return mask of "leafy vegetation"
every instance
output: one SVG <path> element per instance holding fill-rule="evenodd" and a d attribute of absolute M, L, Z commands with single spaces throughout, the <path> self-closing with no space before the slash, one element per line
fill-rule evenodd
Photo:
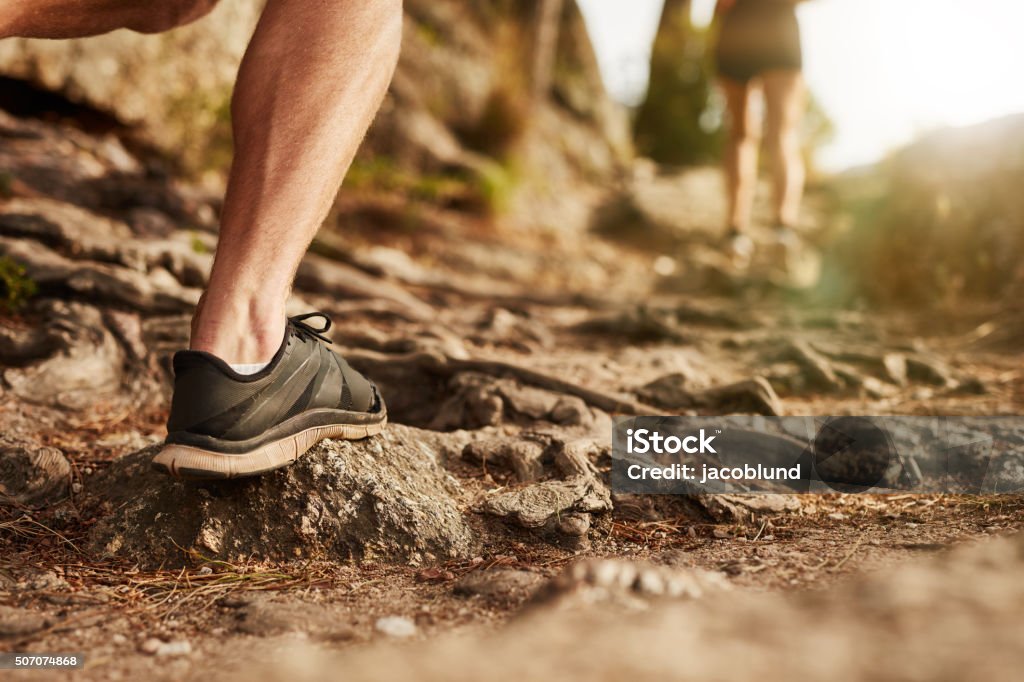
<path fill-rule="evenodd" d="M 1024 269 L 1018 257 L 1024 247 L 1024 210 L 1018 190 L 1024 183 L 1024 116 L 1017 116 L 965 129 L 937 132 L 904 150 L 869 172 L 861 171 L 839 181 L 839 199 L 851 228 L 830 248 L 828 292 L 836 298 L 863 297 L 875 302 L 926 304 L 966 300 L 1007 298 L 1024 283 Z"/>
<path fill-rule="evenodd" d="M 710 31 L 693 26 L 690 16 L 690 3 L 686 0 L 667 0 L 652 50 L 648 91 L 636 114 L 634 125 L 635 138 L 638 152 L 659 162 L 676 165 L 689 165 L 709 162 L 719 158 L 723 140 L 723 104 L 714 97 Z"/>
<path fill-rule="evenodd" d="M 484 163 L 478 168 L 458 168 L 442 173 L 431 173 L 403 168 L 387 156 L 378 155 L 368 158 L 358 158 L 353 162 L 345 181 L 345 188 L 356 191 L 385 192 L 402 195 L 413 201 L 485 215 L 499 214 L 506 209 L 517 178 L 512 164 Z"/>
<path fill-rule="evenodd" d="M 12 188 L 14 181 L 14 176 L 8 172 L 0 171 L 0 198 L 10 198 L 13 194 Z"/>
<path fill-rule="evenodd" d="M 11 313 L 17 312 L 23 308 L 31 297 L 39 291 L 35 282 L 27 276 L 24 266 L 6 256 L 1 256 L 0 261 L 0 307 Z"/>

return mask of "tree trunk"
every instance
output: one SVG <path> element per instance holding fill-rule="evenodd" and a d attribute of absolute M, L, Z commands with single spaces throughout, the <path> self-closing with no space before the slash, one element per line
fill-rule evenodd
<path fill-rule="evenodd" d="M 706 33 L 693 26 L 690 16 L 691 0 L 665 0 L 651 56 L 649 85 L 645 98 L 638 110 L 634 126 L 635 137 L 638 151 L 662 163 L 680 165 L 708 162 L 717 156 L 718 131 L 701 119 L 708 107 L 711 70 Z"/>
<path fill-rule="evenodd" d="M 564 0 L 538 0 L 535 12 L 534 26 L 533 55 L 531 67 L 531 102 L 535 106 L 547 96 L 551 87 L 559 34 L 559 27 L 563 11 Z"/>

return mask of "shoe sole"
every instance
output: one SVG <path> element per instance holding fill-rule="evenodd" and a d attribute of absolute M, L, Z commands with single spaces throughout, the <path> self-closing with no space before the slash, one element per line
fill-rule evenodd
<path fill-rule="evenodd" d="M 357 440 L 380 434 L 387 422 L 386 415 L 381 421 L 367 424 L 336 424 L 311 427 L 292 435 L 262 445 L 246 453 L 222 453 L 184 444 L 168 444 L 151 460 L 154 469 L 178 478 L 194 480 L 218 480 L 254 476 L 288 466 L 320 441 L 328 438 Z"/>

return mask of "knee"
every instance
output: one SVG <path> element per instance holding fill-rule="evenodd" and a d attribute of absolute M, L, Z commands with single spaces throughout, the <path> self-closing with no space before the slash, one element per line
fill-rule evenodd
<path fill-rule="evenodd" d="M 127 25 L 128 29 L 142 33 L 158 33 L 170 30 L 196 20 L 208 14 L 219 0 L 164 0 L 164 2 L 148 4 L 140 9 L 138 15 Z"/>
<path fill-rule="evenodd" d="M 730 129 L 732 141 L 737 144 L 759 145 L 761 140 L 761 127 L 754 122 L 747 120 L 738 120 L 733 123 Z"/>
<path fill-rule="evenodd" d="M 733 142 L 738 145 L 759 145 L 762 138 L 762 126 L 760 118 L 748 107 L 735 110 L 731 118 L 729 128 L 730 136 Z"/>
<path fill-rule="evenodd" d="M 770 136 L 769 145 L 772 151 L 781 157 L 787 158 L 795 154 L 799 154 L 801 147 L 801 141 L 799 133 L 796 130 L 785 129 L 776 131 Z"/>

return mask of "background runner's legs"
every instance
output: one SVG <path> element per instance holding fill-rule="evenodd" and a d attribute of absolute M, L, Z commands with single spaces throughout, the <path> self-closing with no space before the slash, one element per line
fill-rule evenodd
<path fill-rule="evenodd" d="M 728 79 L 721 79 L 721 85 L 725 94 L 729 114 L 728 137 L 724 154 L 728 199 L 728 227 L 742 231 L 749 227 L 757 181 L 758 158 L 761 135 L 761 124 L 752 105 L 752 101 L 757 89 L 754 80 L 744 83 Z"/>
<path fill-rule="evenodd" d="M 805 171 L 800 139 L 800 129 L 806 99 L 803 76 L 798 70 L 773 70 L 762 74 L 765 94 L 767 151 L 771 157 L 774 191 L 774 218 L 781 225 L 791 226 L 797 224 L 805 179 Z"/>

